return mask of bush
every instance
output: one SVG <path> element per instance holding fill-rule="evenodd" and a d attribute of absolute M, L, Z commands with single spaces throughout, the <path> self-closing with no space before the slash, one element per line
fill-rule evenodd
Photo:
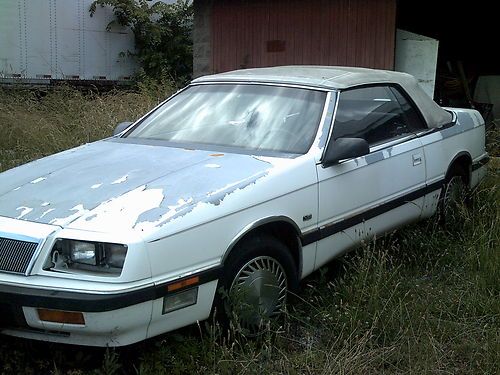
<path fill-rule="evenodd" d="M 166 4 L 160 1 L 151 5 L 152 0 L 95 0 L 92 4 L 90 10 L 91 17 L 96 11 L 98 6 L 111 6 L 116 18 L 108 26 L 109 30 L 115 22 L 123 26 L 129 26 L 134 32 L 136 52 L 126 51 L 130 54 L 137 57 L 142 67 L 139 77 L 144 76 L 158 80 L 167 78 L 181 87 L 191 79 L 193 67 L 192 31 L 193 23 L 193 6 L 189 0 L 179 0 L 173 4 Z"/>

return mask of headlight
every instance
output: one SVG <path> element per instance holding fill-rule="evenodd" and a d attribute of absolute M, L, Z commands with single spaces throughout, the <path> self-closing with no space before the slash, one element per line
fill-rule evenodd
<path fill-rule="evenodd" d="M 71 262 L 76 263 L 87 264 L 95 266 L 98 264 L 97 259 L 96 244 L 90 242 L 72 241 L 68 241 L 69 245 L 69 253 Z"/>
<path fill-rule="evenodd" d="M 64 239 L 58 239 L 55 244 L 51 252 L 51 257 L 47 268 L 55 271 L 78 272 L 106 274 L 111 274 L 115 276 L 120 274 L 124 264 L 127 252 L 126 245 Z"/>

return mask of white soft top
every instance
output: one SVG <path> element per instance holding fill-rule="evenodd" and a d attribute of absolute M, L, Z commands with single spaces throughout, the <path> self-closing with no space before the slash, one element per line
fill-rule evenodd
<path fill-rule="evenodd" d="M 437 104 L 425 93 L 414 77 L 406 73 L 374 69 L 330 66 L 277 66 L 279 67 L 258 68 L 238 70 L 196 78 L 192 83 L 214 82 L 255 82 L 285 84 L 289 84 L 323 88 L 334 90 L 341 90 L 367 84 L 394 83 L 398 84 L 408 93 L 420 110 L 426 121 L 429 128 L 437 128 L 452 122 L 452 115 Z"/>

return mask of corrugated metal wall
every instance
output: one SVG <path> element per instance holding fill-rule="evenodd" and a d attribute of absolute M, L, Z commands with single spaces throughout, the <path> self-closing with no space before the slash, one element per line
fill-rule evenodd
<path fill-rule="evenodd" d="M 360 66 L 393 70 L 394 64 L 395 31 L 396 25 L 396 0 L 215 0 L 213 4 L 212 23 L 212 68 L 215 73 L 242 68 L 295 64 L 334 65 Z"/>
<path fill-rule="evenodd" d="M 0 0 L 0 83 L 15 83 L 48 84 L 52 80 L 111 80 L 129 80 L 137 68 L 136 60 L 127 55 L 123 56 L 119 53 L 134 49 L 134 36 L 129 28 L 113 25 L 110 31 L 105 30 L 107 26 L 114 18 L 112 8 L 98 8 L 94 16 L 90 18 L 89 9 L 94 0 Z"/>

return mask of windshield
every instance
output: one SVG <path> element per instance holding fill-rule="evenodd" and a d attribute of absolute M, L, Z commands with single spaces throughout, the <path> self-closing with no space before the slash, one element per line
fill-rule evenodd
<path fill-rule="evenodd" d="M 125 136 L 129 137 L 167 141 L 182 144 L 199 144 L 242 148 L 249 150 L 271 151 L 302 154 L 308 151 L 314 139 L 321 117 L 326 96 L 325 92 L 298 88 L 244 84 L 213 84 L 191 86 L 172 98 L 152 113 L 135 128 Z"/>

